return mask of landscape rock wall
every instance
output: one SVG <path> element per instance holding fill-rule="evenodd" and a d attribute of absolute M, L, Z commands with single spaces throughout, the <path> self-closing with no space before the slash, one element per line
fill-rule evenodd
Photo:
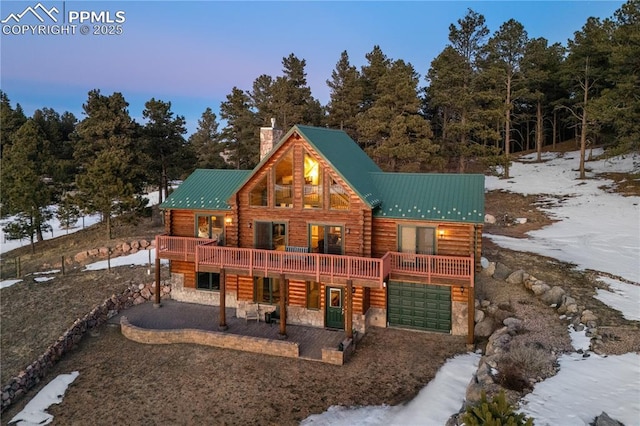
<path fill-rule="evenodd" d="M 38 384 L 50 369 L 69 351 L 78 344 L 84 335 L 91 330 L 104 324 L 111 318 L 127 308 L 155 299 L 155 282 L 147 284 L 132 284 L 119 295 L 113 295 L 83 317 L 76 320 L 68 330 L 40 356 L 6 384 L 2 387 L 0 413 Z M 171 287 L 167 285 L 161 285 L 161 298 L 170 298 Z"/>

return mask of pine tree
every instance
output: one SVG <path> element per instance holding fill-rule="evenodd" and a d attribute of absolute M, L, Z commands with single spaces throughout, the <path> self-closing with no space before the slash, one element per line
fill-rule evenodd
<path fill-rule="evenodd" d="M 327 84 L 331 90 L 329 104 L 327 108 L 328 112 L 327 121 L 328 126 L 332 128 L 338 128 L 345 131 L 353 140 L 359 140 L 357 132 L 357 124 L 356 119 L 363 101 L 363 88 L 359 73 L 355 66 L 350 65 L 347 51 L 343 51 L 334 71 L 332 71 L 331 80 L 327 80 Z"/>
<path fill-rule="evenodd" d="M 86 118 L 77 125 L 75 135 L 76 149 L 74 156 L 80 166 L 80 173 L 75 177 L 78 190 L 77 199 L 80 207 L 87 213 L 100 213 L 105 224 L 108 236 L 112 238 L 112 217 L 117 214 L 133 210 L 139 203 L 139 199 L 144 183 L 144 173 L 139 161 L 144 159 L 139 144 L 136 124 L 131 118 L 127 109 L 128 105 L 121 93 L 114 93 L 110 96 L 101 95 L 99 90 L 91 90 L 83 107 Z"/>
<path fill-rule="evenodd" d="M 49 207 L 52 202 L 52 192 L 42 171 L 42 164 L 46 162 L 49 155 L 49 144 L 44 133 L 33 119 L 29 119 L 16 131 L 12 138 L 12 144 L 6 148 L 1 169 L 3 201 L 3 211 L 17 215 L 7 230 L 15 237 L 29 237 L 34 250 L 34 237 L 38 241 L 43 241 L 43 232 L 51 228 L 46 222 L 53 216 Z"/>
<path fill-rule="evenodd" d="M 209 168 L 213 169 L 228 168 L 227 163 L 221 154 L 224 154 L 226 146 L 220 141 L 221 135 L 218 129 L 219 125 L 215 113 L 213 113 L 211 108 L 207 108 L 198 121 L 199 126 L 195 133 L 190 136 L 189 143 L 197 158 L 196 163 L 196 168 Z"/>
<path fill-rule="evenodd" d="M 257 116 L 251 109 L 251 98 L 247 94 L 235 86 L 226 98 L 227 100 L 221 104 L 220 111 L 221 118 L 227 122 L 221 133 L 221 141 L 228 147 L 230 155 L 229 160 L 234 164 L 237 169 L 251 169 L 257 165 L 259 160 L 259 133 L 260 122 Z"/>
<path fill-rule="evenodd" d="M 10 101 L 6 93 L 0 90 L 0 156 L 3 157 L 5 148 L 11 145 L 14 133 L 27 121 L 27 119 L 18 103 L 15 109 L 12 108 Z"/>
<path fill-rule="evenodd" d="M 640 16 L 640 1 L 634 0 L 629 0 L 614 13 L 611 32 L 609 73 L 607 75 L 607 86 L 603 87 L 599 97 L 593 103 L 593 114 L 605 125 L 611 127 L 613 135 L 611 142 L 612 148 L 611 153 L 622 153 L 640 150 L 640 92 Z"/>
<path fill-rule="evenodd" d="M 515 97 L 514 93 L 517 81 L 520 76 L 520 65 L 528 38 L 522 24 L 513 19 L 511 19 L 501 25 L 500 29 L 491 37 L 487 44 L 487 70 L 497 86 L 501 88 L 504 114 L 504 178 L 509 178 L 510 154 L 512 126 L 512 117 Z"/>
<path fill-rule="evenodd" d="M 186 142 L 183 136 L 186 132 L 186 123 L 184 117 L 179 115 L 174 117 L 174 113 L 171 110 L 171 102 L 166 102 L 153 98 L 145 103 L 145 108 L 142 113 L 147 122 L 144 127 L 143 132 L 145 141 L 144 149 L 148 157 L 147 169 L 153 176 L 153 180 L 157 182 L 160 193 L 160 203 L 163 199 L 163 192 L 166 198 L 169 192 L 169 181 L 181 176 L 183 170 L 179 167 L 181 158 L 186 148 Z"/>
<path fill-rule="evenodd" d="M 380 165 L 388 171 L 422 171 L 428 167 L 438 147 L 430 141 L 432 136 L 429 124 L 419 113 L 421 105 L 417 88 L 419 77 L 412 65 L 400 60 L 394 61 L 385 74 L 378 80 L 376 99 L 371 107 L 360 115 L 358 119 L 358 132 L 369 145 L 367 149 L 368 154 Z"/>

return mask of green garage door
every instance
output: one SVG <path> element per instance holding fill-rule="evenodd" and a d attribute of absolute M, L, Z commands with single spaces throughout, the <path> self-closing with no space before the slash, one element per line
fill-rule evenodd
<path fill-rule="evenodd" d="M 390 326 L 404 327 L 449 333 L 451 329 L 451 296 L 450 287 L 443 286 L 396 282 L 388 282 L 388 320 Z"/>

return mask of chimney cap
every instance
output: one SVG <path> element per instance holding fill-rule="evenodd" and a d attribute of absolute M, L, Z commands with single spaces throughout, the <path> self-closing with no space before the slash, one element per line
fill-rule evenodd
<path fill-rule="evenodd" d="M 274 118 L 272 118 L 270 119 L 271 123 L 271 127 L 274 128 L 275 128 L 276 119 Z"/>

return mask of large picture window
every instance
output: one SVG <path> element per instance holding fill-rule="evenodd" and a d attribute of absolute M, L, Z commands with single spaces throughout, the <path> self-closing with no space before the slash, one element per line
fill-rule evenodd
<path fill-rule="evenodd" d="M 430 227 L 408 226 L 400 226 L 399 251 L 403 253 L 422 254 L 426 254 L 428 255 L 435 254 L 435 228 Z"/>
<path fill-rule="evenodd" d="M 330 208 L 333 210 L 345 210 L 349 209 L 349 195 L 347 191 L 338 182 L 331 178 L 330 181 Z"/>
<path fill-rule="evenodd" d="M 293 151 L 289 150 L 278 162 L 274 167 L 275 173 L 274 177 L 275 185 L 275 207 L 293 207 Z"/>
<path fill-rule="evenodd" d="M 275 278 L 261 277 L 254 277 L 254 302 L 269 304 L 276 304 L 280 302 L 281 292 L 282 287 L 279 279 Z"/>
<path fill-rule="evenodd" d="M 220 245 L 222 245 L 224 241 L 224 215 L 196 215 L 196 236 L 199 238 L 207 238 L 215 240 Z"/>
<path fill-rule="evenodd" d="M 305 182 L 304 189 L 304 198 L 303 202 L 305 208 L 322 208 L 323 204 L 323 170 L 319 162 L 309 154 L 305 152 L 304 157 L 304 171 L 303 173 Z"/>
<path fill-rule="evenodd" d="M 258 181 L 255 185 L 251 190 L 249 195 L 250 199 L 249 201 L 251 206 L 267 206 L 268 204 L 267 176 Z"/>
<path fill-rule="evenodd" d="M 287 228 L 286 223 L 274 222 L 259 222 L 261 221 L 255 223 L 254 246 L 255 248 L 267 250 L 279 250 L 284 251 L 287 244 Z"/>

